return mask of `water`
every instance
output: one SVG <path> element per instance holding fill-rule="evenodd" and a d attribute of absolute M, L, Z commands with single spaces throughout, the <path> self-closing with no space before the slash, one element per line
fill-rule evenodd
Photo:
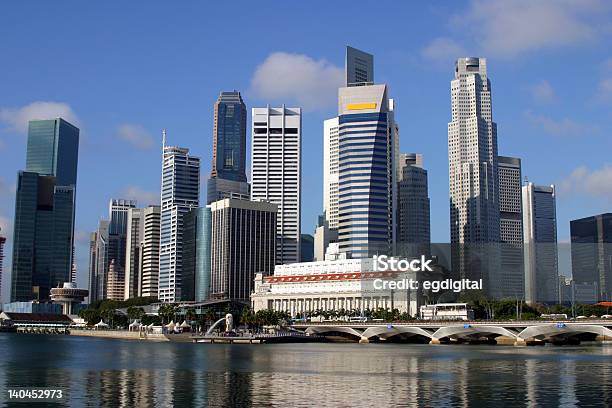
<path fill-rule="evenodd" d="M 161 343 L 62 336 L 49 336 L 0 333 L 0 394 L 3 406 L 7 406 L 6 389 L 12 386 L 45 386 L 62 388 L 69 394 L 70 406 L 107 407 L 186 406 L 261 406 L 284 407 L 315 406 L 465 406 L 483 407 L 560 406 L 612 406 L 612 345 L 513 348 L 501 346 L 369 344 L 216 345 L 183 343 Z"/>

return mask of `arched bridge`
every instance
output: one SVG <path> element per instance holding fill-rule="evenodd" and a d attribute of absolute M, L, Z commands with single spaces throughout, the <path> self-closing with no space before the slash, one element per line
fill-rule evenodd
<path fill-rule="evenodd" d="M 323 323 L 300 323 L 292 325 L 295 329 L 304 331 L 309 334 L 325 335 L 340 335 L 351 338 L 364 343 L 376 340 L 392 340 L 396 338 L 419 338 L 432 344 L 439 344 L 443 342 L 484 340 L 495 341 L 503 337 L 507 342 L 512 342 L 516 345 L 525 345 L 531 342 L 562 342 L 570 340 L 577 340 L 580 336 L 588 334 L 601 340 L 612 340 L 612 320 L 595 320 L 586 322 L 566 321 L 478 322 L 434 322 L 394 323 L 351 323 L 345 322 Z"/>

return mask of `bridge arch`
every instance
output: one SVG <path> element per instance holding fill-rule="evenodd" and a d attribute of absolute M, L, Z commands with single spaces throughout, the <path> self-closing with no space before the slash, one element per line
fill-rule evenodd
<path fill-rule="evenodd" d="M 575 335 L 585 333 L 591 333 L 612 338 L 612 330 L 602 325 L 567 324 L 549 324 L 545 325 L 540 325 L 527 327 L 518 334 L 518 338 L 525 341 L 532 339 L 541 339 L 549 337 L 553 337 L 563 335 Z"/>
<path fill-rule="evenodd" d="M 431 339 L 433 335 L 429 332 L 419 327 L 403 326 L 398 326 L 392 325 L 391 327 L 385 326 L 376 326 L 367 328 L 362 334 L 362 336 L 368 339 L 375 337 L 383 338 L 386 339 L 398 335 L 403 334 L 407 334 L 412 336 L 419 335 L 429 339 Z"/>
<path fill-rule="evenodd" d="M 344 326 L 309 326 L 305 331 L 305 333 L 310 334 L 321 334 L 333 332 L 345 333 L 356 337 L 357 341 L 363 338 L 362 333 L 350 327 Z"/>
<path fill-rule="evenodd" d="M 486 336 L 496 335 L 493 337 L 504 336 L 509 337 L 513 339 L 517 339 L 517 334 L 501 326 L 479 325 L 463 325 L 461 326 L 448 326 L 440 328 L 433 333 L 432 338 L 438 340 L 445 338 L 458 337 L 468 337 L 472 335 L 479 334 Z"/>

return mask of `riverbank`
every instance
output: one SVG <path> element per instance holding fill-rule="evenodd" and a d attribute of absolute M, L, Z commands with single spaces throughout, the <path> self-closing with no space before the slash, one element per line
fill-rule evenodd
<path fill-rule="evenodd" d="M 79 330 L 71 329 L 69 335 L 74 336 L 91 337 L 130 340 L 140 340 L 162 342 L 172 341 L 165 335 L 160 333 L 148 333 L 133 331 L 107 330 Z"/>

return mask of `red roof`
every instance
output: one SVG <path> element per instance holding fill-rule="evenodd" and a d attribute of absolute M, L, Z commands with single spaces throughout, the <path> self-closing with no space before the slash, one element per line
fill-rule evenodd
<path fill-rule="evenodd" d="M 596 306 L 611 307 L 612 307 L 612 301 L 604 301 L 597 303 Z"/>

